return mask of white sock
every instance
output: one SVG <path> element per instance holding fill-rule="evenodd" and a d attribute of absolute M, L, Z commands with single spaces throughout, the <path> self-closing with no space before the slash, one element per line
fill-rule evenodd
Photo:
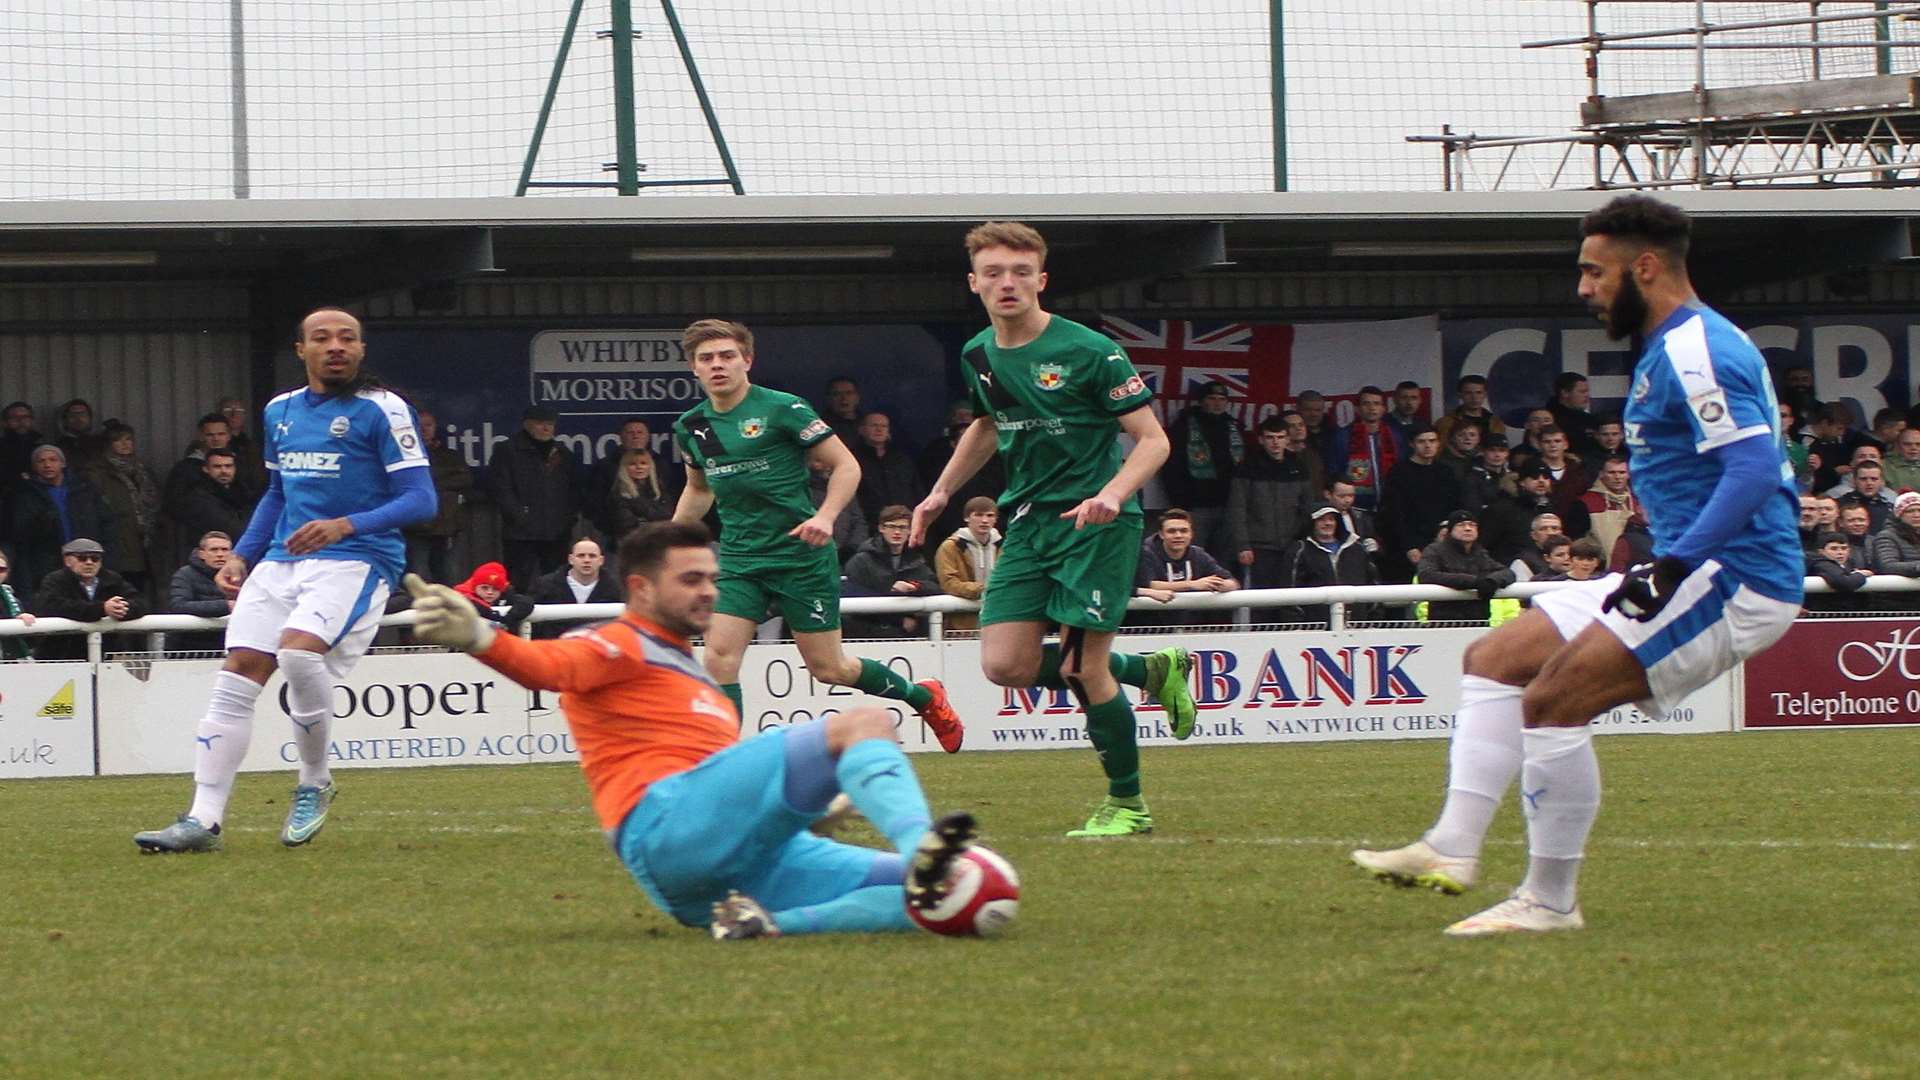
<path fill-rule="evenodd" d="M 1577 879 L 1585 844 L 1600 805 L 1600 776 L 1590 726 L 1574 728 L 1534 728 L 1524 730 L 1525 762 L 1522 772 L 1522 790 L 1528 818 L 1529 871 L 1521 886 L 1550 908 L 1570 912 L 1577 903 Z"/>
<path fill-rule="evenodd" d="M 325 654 L 301 649 L 282 649 L 278 651 L 279 665 L 288 685 L 288 707 L 293 729 L 293 739 L 300 758 L 299 784 L 303 786 L 324 786 L 331 781 L 328 754 L 331 719 L 332 678 L 325 666 Z"/>
<path fill-rule="evenodd" d="M 1488 829 L 1505 792 L 1521 768 L 1523 748 L 1522 688 L 1478 676 L 1464 675 L 1461 684 L 1461 701 L 1451 742 L 1448 796 L 1439 817 L 1424 839 L 1440 854 L 1453 857 L 1478 858 Z"/>
<path fill-rule="evenodd" d="M 195 751 L 195 796 L 188 814 L 209 828 L 221 824 L 240 767 L 249 746 L 255 702 L 264 687 L 237 673 L 224 670 L 216 674 L 206 713 L 197 725 Z"/>

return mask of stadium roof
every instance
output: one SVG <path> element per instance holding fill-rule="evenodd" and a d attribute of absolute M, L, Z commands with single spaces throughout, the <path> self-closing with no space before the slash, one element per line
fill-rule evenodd
<path fill-rule="evenodd" d="M 990 218 L 1015 218 L 1042 226 L 1051 244 L 1050 271 L 1080 286 L 1177 277 L 1228 265 L 1242 271 L 1457 269 L 1461 272 L 1569 267 L 1577 219 L 1612 192 L 1524 193 L 1301 193 L 979 196 L 682 196 L 268 201 L 0 202 L 0 281 L 243 280 L 268 286 L 282 280 L 311 292 L 317 279 L 340 297 L 496 274 L 563 278 L 675 274 L 709 279 L 770 272 L 892 275 L 953 272 L 961 266 L 960 228 Z M 1752 284 L 1874 265 L 1909 257 L 1920 200 L 1911 190 L 1775 190 L 1665 192 L 1696 217 L 1696 276 L 1725 285 Z"/>

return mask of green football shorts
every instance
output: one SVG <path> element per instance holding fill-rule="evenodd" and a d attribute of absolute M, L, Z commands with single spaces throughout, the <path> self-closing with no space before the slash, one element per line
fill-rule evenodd
<path fill-rule="evenodd" d="M 1015 511 L 1005 533 L 1002 553 L 992 569 L 982 603 L 980 622 L 1041 621 L 1105 632 L 1118 630 L 1133 588 L 1145 523 L 1140 513 L 1124 513 L 1111 523 L 1076 530 L 1073 522 L 1057 516 L 1072 506 L 1027 504 Z"/>
<path fill-rule="evenodd" d="M 775 562 L 722 557 L 717 585 L 716 613 L 736 616 L 758 623 L 777 613 L 786 620 L 788 633 L 814 633 L 840 629 L 840 568 L 835 547 L 831 543 L 807 555 Z"/>

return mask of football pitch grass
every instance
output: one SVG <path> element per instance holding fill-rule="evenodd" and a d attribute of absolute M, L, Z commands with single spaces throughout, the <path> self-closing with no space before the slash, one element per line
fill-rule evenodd
<path fill-rule="evenodd" d="M 168 821 L 189 795 L 184 776 L 0 783 L 4 886 L 0 893 L 0 1076 L 1270 1077 L 1274 1076 L 1607 1077 L 1912 1077 L 1920 1074 L 1915 894 L 1920 882 L 1920 731 L 1602 738 L 1605 802 L 1586 860 L 1586 932 L 1470 941 L 1444 939 L 1441 927 L 1500 898 L 1523 872 L 1522 824 L 1510 798 L 1493 830 L 1481 888 L 1456 898 L 1377 885 L 1345 860 L 1349 847 L 1406 842 L 1427 825 L 1439 801 L 1446 751 L 1443 741 L 1147 750 L 1143 764 L 1158 831 L 1148 838 L 1066 841 L 1100 791 L 1091 754 L 1064 751 L 915 756 L 935 808 L 975 808 L 984 836 L 1024 874 L 1022 917 L 1007 939 L 971 942 L 912 935 L 716 942 L 655 912 L 601 841 L 572 765 L 344 771 L 331 823 L 307 849 L 277 845 L 290 777 L 243 775 L 219 855 L 140 857 L 129 834 Z"/>

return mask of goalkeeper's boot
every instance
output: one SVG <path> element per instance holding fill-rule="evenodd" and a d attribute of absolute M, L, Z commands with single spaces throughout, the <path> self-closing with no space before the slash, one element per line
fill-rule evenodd
<path fill-rule="evenodd" d="M 289 847 L 300 846 L 310 841 L 325 826 L 330 805 L 336 794 L 336 786 L 330 781 L 323 786 L 301 785 L 294 789 L 290 809 L 280 837 L 282 844 Z"/>
<path fill-rule="evenodd" d="M 1479 862 L 1478 858 L 1445 856 L 1437 852 L 1423 839 L 1403 847 L 1389 850 L 1356 849 L 1350 853 L 1351 861 L 1380 880 L 1404 887 L 1428 888 L 1450 895 L 1457 895 L 1473 887 L 1478 880 Z"/>
<path fill-rule="evenodd" d="M 1072 838 L 1099 837 L 1112 837 L 1150 834 L 1153 830 L 1153 820 L 1143 802 L 1139 808 L 1125 806 L 1108 796 L 1081 828 L 1069 831 L 1066 836 Z"/>
<path fill-rule="evenodd" d="M 1173 738 L 1184 741 L 1191 735 L 1197 714 L 1189 683 L 1189 676 L 1193 663 L 1192 654 L 1184 648 L 1170 647 L 1145 655 L 1146 675 L 1145 689 L 1164 708 Z"/>
<path fill-rule="evenodd" d="M 731 889 L 726 897 L 713 905 L 710 931 L 715 940 L 742 940 L 754 938 L 767 938 L 780 936 L 780 932 L 762 905 L 752 898 Z"/>
<path fill-rule="evenodd" d="M 1570 912 L 1561 912 L 1546 906 L 1524 888 L 1517 890 L 1505 900 L 1479 913 L 1450 925 L 1444 932 L 1449 937 L 1476 937 L 1510 933 L 1546 932 L 1584 929 L 1585 923 L 1577 903 Z"/>
<path fill-rule="evenodd" d="M 946 895 L 949 888 L 948 873 L 954 859 L 973 844 L 977 831 L 976 820 L 970 812 L 954 811 L 939 818 L 922 838 L 911 859 L 905 886 L 907 904 L 923 910 L 934 908 Z"/>
<path fill-rule="evenodd" d="M 933 733 L 942 749 L 948 753 L 955 753 L 961 748 L 965 732 L 963 723 L 951 704 L 942 683 L 936 679 L 927 679 L 916 683 L 930 693 L 931 699 L 925 708 L 919 711 L 919 715 Z"/>
<path fill-rule="evenodd" d="M 195 853 L 216 851 L 222 847 L 221 832 L 219 824 L 208 827 L 195 818 L 183 814 L 173 824 L 161 829 L 136 833 L 133 839 L 142 854 L 169 853 Z"/>

